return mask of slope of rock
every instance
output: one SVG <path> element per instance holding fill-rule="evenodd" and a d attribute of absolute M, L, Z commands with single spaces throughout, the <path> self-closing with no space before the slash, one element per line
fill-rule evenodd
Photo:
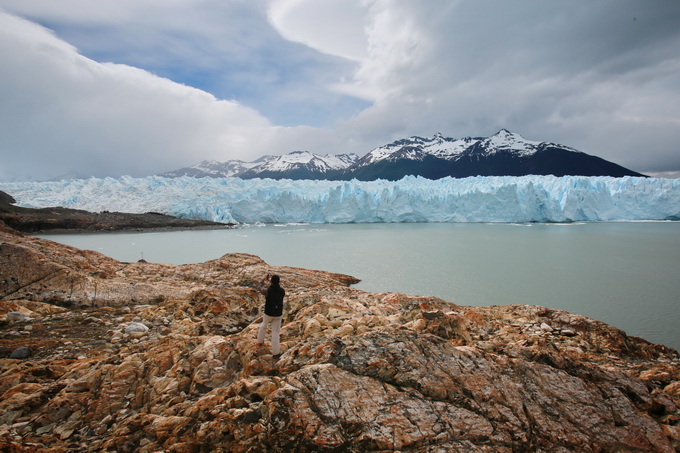
<path fill-rule="evenodd" d="M 590 318 L 536 306 L 467 307 L 432 298 L 392 293 L 371 294 L 349 287 L 356 279 L 344 275 L 287 267 L 271 267 L 253 255 L 233 254 L 197 265 L 175 266 L 147 263 L 120 263 L 105 256 L 0 229 L 0 312 L 8 318 L 0 327 L 0 448 L 4 451 L 31 452 L 97 451 L 135 452 L 358 451 L 495 451 L 641 451 L 673 452 L 680 447 L 680 360 L 676 351 L 638 339 Z M 282 335 L 283 356 L 275 362 L 268 346 L 258 347 L 255 340 L 262 298 L 256 290 L 257 281 L 266 272 L 278 273 L 287 292 Z M 28 359 L 8 359 L 11 352 L 20 347 L 31 349 Z"/>

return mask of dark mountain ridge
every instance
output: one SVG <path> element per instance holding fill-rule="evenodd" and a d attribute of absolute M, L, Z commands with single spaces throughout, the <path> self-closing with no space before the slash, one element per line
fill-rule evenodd
<path fill-rule="evenodd" d="M 354 154 L 331 155 L 322 156 L 306 151 L 297 151 L 280 156 L 265 156 L 251 163 L 239 161 L 219 162 L 204 161 L 194 166 L 161 175 L 172 177 L 185 175 L 196 177 L 239 177 L 245 179 L 260 178 L 283 179 L 373 180 L 378 179 L 397 180 L 409 175 L 433 179 L 448 177 L 549 175 L 560 176 L 646 176 L 612 162 L 559 144 L 528 140 L 517 134 L 504 129 L 489 137 L 467 137 L 460 139 L 448 138 L 439 133 L 430 138 L 415 136 L 401 139 L 374 149 L 361 158 Z"/>

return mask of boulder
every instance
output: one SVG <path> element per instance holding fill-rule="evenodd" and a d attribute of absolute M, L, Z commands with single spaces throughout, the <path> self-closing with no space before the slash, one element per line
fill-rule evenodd
<path fill-rule="evenodd" d="M 11 311 L 6 314 L 6 320 L 10 322 L 22 322 L 29 321 L 33 318 L 31 318 L 26 314 L 22 312 L 16 311 Z"/>
<path fill-rule="evenodd" d="M 10 354 L 9 358 L 14 359 L 25 359 L 29 358 L 32 354 L 32 350 L 28 347 L 21 347 L 14 349 Z"/>

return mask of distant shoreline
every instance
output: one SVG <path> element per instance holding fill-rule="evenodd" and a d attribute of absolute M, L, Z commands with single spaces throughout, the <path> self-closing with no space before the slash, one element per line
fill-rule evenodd
<path fill-rule="evenodd" d="M 54 229 L 25 233 L 32 236 L 53 235 L 86 234 L 103 234 L 148 233 L 165 232 L 188 231 L 217 230 L 238 228 L 235 224 L 223 224 L 214 226 L 208 225 L 177 227 L 170 226 L 160 227 L 135 227 L 110 230 L 68 229 Z"/>
<path fill-rule="evenodd" d="M 235 225 L 203 220 L 183 219 L 160 213 L 150 212 L 140 214 L 105 211 L 98 213 L 60 207 L 52 207 L 35 209 L 16 206 L 14 198 L 4 192 L 0 192 L 0 220 L 10 227 L 23 233 L 32 235 L 45 234 L 111 233 L 116 232 L 139 232 L 193 230 L 222 229 L 234 228 Z"/>

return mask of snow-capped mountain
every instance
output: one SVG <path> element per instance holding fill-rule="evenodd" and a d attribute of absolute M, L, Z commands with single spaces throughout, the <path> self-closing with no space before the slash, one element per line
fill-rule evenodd
<path fill-rule="evenodd" d="M 428 155 L 445 159 L 449 159 L 461 154 L 464 150 L 481 140 L 481 138 L 469 138 L 458 139 L 446 138 L 440 132 L 431 138 L 426 138 L 415 136 L 399 140 L 383 146 L 374 149 L 364 156 L 356 165 L 357 168 L 367 166 L 382 161 L 396 161 L 401 159 L 422 160 Z"/>
<path fill-rule="evenodd" d="M 159 175 L 172 178 L 186 176 L 201 178 L 202 177 L 213 177 L 217 178 L 226 177 L 237 177 L 247 171 L 257 166 L 262 165 L 272 160 L 277 158 L 277 156 L 266 155 L 253 162 L 247 162 L 240 160 L 233 160 L 222 162 L 211 160 L 202 161 L 195 165 L 164 173 Z"/>
<path fill-rule="evenodd" d="M 447 138 L 440 133 L 428 138 L 415 136 L 398 140 L 372 150 L 360 159 L 356 154 L 330 155 L 321 156 L 307 151 L 296 151 L 280 156 L 265 156 L 253 162 L 234 161 L 220 162 L 209 161 L 161 175 L 166 176 L 220 177 L 233 176 L 245 179 L 260 178 L 284 179 L 373 180 L 380 179 L 397 180 L 409 175 L 420 176 L 430 179 L 439 179 L 445 177 L 550 175 L 559 176 L 645 176 L 613 163 L 560 144 L 528 140 L 518 134 L 503 129 L 490 137 Z"/>
<path fill-rule="evenodd" d="M 245 179 L 255 178 L 290 179 L 329 179 L 329 175 L 338 171 L 345 170 L 355 163 L 360 158 L 355 154 L 329 155 L 322 156 L 306 151 L 295 151 L 290 153 L 277 157 L 240 174 L 239 176 Z"/>
<path fill-rule="evenodd" d="M 602 159 L 559 144 L 527 140 L 520 135 L 503 129 L 492 136 L 485 138 L 464 138 L 460 139 L 446 138 L 441 134 L 437 134 L 430 138 L 416 137 L 405 138 L 372 150 L 346 171 L 345 177 L 363 180 L 383 179 L 396 180 L 408 175 L 417 175 L 432 179 L 439 179 L 443 177 L 548 175 L 563 176 L 645 176 Z"/>
<path fill-rule="evenodd" d="M 359 160 L 359 156 L 355 154 L 327 155 L 323 156 L 306 151 L 296 151 L 280 156 L 273 156 L 267 155 L 251 162 L 246 162 L 239 160 L 232 160 L 224 162 L 212 161 L 203 161 L 193 166 L 161 174 L 158 176 L 171 177 L 189 176 L 198 178 L 205 177 L 239 177 L 245 179 L 259 178 L 286 179 L 328 179 L 329 174 L 345 170 Z"/>
<path fill-rule="evenodd" d="M 457 160 L 464 156 L 466 151 L 475 146 L 486 154 L 508 153 L 518 157 L 525 157 L 534 154 L 544 142 L 526 140 L 520 135 L 503 129 L 493 136 L 486 138 L 474 138 L 468 137 L 460 139 L 446 138 L 440 132 L 429 139 L 416 136 L 399 140 L 375 149 L 370 152 L 360 160 L 356 167 L 366 166 L 381 161 L 396 161 L 401 159 L 422 160 L 427 156 L 431 156 L 447 160 Z M 554 145 L 576 152 L 576 150 L 559 145 Z"/>

